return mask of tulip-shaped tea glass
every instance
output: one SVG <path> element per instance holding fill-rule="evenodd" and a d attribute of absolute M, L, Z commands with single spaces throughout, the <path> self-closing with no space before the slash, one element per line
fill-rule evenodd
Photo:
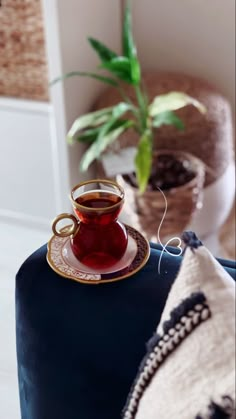
<path fill-rule="evenodd" d="M 126 250 L 128 241 L 127 233 L 124 225 L 117 219 L 122 208 L 124 201 L 124 191 L 117 183 L 109 180 L 98 179 L 85 182 L 78 185 L 73 188 L 70 196 L 76 217 L 70 214 L 61 214 L 53 221 L 52 228 L 55 235 L 63 237 L 70 236 L 72 251 L 81 263 L 93 269 L 102 269 L 110 267 L 121 259 Z M 57 230 L 57 223 L 63 219 L 69 219 L 74 222 L 69 229 Z"/>

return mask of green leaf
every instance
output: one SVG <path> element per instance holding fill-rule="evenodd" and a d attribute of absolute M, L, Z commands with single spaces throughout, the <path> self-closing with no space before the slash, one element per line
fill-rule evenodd
<path fill-rule="evenodd" d="M 125 102 L 120 102 L 120 103 L 114 106 L 112 112 L 112 116 L 117 119 L 125 113 L 133 108 L 133 106 Z"/>
<path fill-rule="evenodd" d="M 106 61 L 101 64 L 101 68 L 104 68 L 115 71 L 119 71 L 121 72 L 123 71 L 128 73 L 130 70 L 130 62 L 129 58 L 123 56 L 119 56 L 112 59 L 110 61 Z"/>
<path fill-rule="evenodd" d="M 100 67 L 108 70 L 112 73 L 116 75 L 119 79 L 129 83 L 132 84 L 132 82 L 131 67 L 129 58 L 121 56 L 119 57 L 113 58 L 112 60 L 105 62 L 102 63 Z"/>
<path fill-rule="evenodd" d="M 130 57 L 135 57 L 137 56 L 136 47 L 134 43 L 132 32 L 132 19 L 131 12 L 130 1 L 127 1 L 125 12 L 123 28 L 123 54 L 127 57 L 132 58 Z"/>
<path fill-rule="evenodd" d="M 109 107 L 104 109 L 89 113 L 81 116 L 75 120 L 67 135 L 67 140 L 71 145 L 74 141 L 74 137 L 77 132 L 86 128 L 91 127 L 95 127 L 105 122 L 109 119 L 111 118 L 113 108 Z"/>
<path fill-rule="evenodd" d="M 183 122 L 174 112 L 170 111 L 165 111 L 167 112 L 163 112 L 155 116 L 152 123 L 153 127 L 158 128 L 162 126 L 163 125 L 174 125 L 177 129 L 182 130 L 184 130 L 185 127 Z"/>
<path fill-rule="evenodd" d="M 140 86 L 135 86 L 135 90 L 138 104 L 140 109 L 140 121 L 142 132 L 142 133 L 146 130 L 147 126 L 148 114 L 148 108 L 147 106 L 145 93 L 141 90 Z"/>
<path fill-rule="evenodd" d="M 132 109 L 132 106 L 124 102 L 120 102 L 120 103 L 113 107 L 112 114 L 110 118 L 107 121 L 100 129 L 100 131 L 97 140 L 98 142 L 103 139 L 103 138 L 113 127 L 118 121 L 120 117 L 121 117 L 128 111 Z"/>
<path fill-rule="evenodd" d="M 90 143 L 96 140 L 99 134 L 101 128 L 100 126 L 96 128 L 90 128 L 80 133 L 76 139 L 79 142 Z"/>
<path fill-rule="evenodd" d="M 131 66 L 131 73 L 133 84 L 136 85 L 140 83 L 141 77 L 141 70 L 140 65 L 138 59 L 134 58 L 130 58 Z"/>
<path fill-rule="evenodd" d="M 188 105 L 192 105 L 196 107 L 201 113 L 206 113 L 206 109 L 204 105 L 202 104 L 197 100 L 184 93 L 180 92 L 171 92 L 169 93 L 157 96 L 153 101 L 149 107 L 149 112 L 150 116 L 154 117 L 162 112 L 178 110 Z"/>
<path fill-rule="evenodd" d="M 105 136 L 94 142 L 90 147 L 85 153 L 80 163 L 80 167 L 81 171 L 86 171 L 92 162 L 99 157 L 102 153 L 108 146 L 108 145 L 112 143 L 127 129 L 131 126 L 132 122 L 133 121 L 120 121 L 121 125 L 121 126 L 112 130 Z"/>
<path fill-rule="evenodd" d="M 89 77 L 113 86 L 118 87 L 118 84 L 116 80 L 112 78 L 104 76 L 99 75 L 95 73 L 85 72 L 74 71 L 65 74 L 57 78 L 56 78 L 50 82 L 50 86 L 52 86 L 58 82 L 61 81 L 63 81 L 69 78 L 77 76 L 88 77 Z"/>
<path fill-rule="evenodd" d="M 98 139 L 100 133 L 102 128 L 105 127 L 103 126 L 105 125 L 94 128 L 90 128 L 81 132 L 77 138 L 76 139 L 77 141 L 85 143 L 91 143 Z M 129 120 L 127 120 L 121 119 L 123 120 L 118 120 L 113 123 L 111 129 L 106 132 L 108 132 L 114 129 L 119 127 L 125 123 L 126 122 L 127 124 Z"/>
<path fill-rule="evenodd" d="M 88 40 L 93 49 L 96 51 L 101 61 L 109 61 L 113 58 L 117 57 L 117 54 L 113 51 L 111 50 L 102 43 L 99 41 L 91 37 L 89 37 Z"/>
<path fill-rule="evenodd" d="M 152 139 L 151 134 L 150 132 L 146 132 L 141 138 L 138 145 L 138 149 L 137 154 L 135 159 L 136 173 L 137 178 L 140 192 L 143 193 L 145 190 L 150 176 L 152 163 Z"/>
<path fill-rule="evenodd" d="M 131 77 L 133 84 L 138 84 L 140 83 L 141 75 L 141 71 L 139 62 L 137 56 L 137 52 L 135 44 L 133 39 L 132 28 L 132 18 L 131 13 L 130 2 L 127 2 L 124 19 L 123 30 L 123 52 L 124 56 L 128 57 L 130 61 L 131 71 Z"/>

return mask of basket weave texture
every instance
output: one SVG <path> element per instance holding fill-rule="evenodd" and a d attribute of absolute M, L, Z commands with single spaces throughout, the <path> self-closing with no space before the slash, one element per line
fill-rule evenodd
<path fill-rule="evenodd" d="M 172 153 L 177 157 L 180 156 L 188 158 L 191 165 L 191 169 L 195 172 L 195 177 L 189 182 L 184 185 L 164 191 L 165 198 L 159 190 L 153 191 L 147 191 L 140 195 L 136 189 L 126 182 L 122 176 L 117 176 L 117 181 L 125 189 L 125 209 L 128 215 L 130 223 L 145 235 L 146 238 L 151 241 L 157 241 L 158 233 L 158 228 L 160 237 L 163 242 L 175 236 L 181 236 L 182 233 L 191 222 L 195 212 L 201 208 L 202 202 L 202 194 L 204 182 L 204 166 L 200 160 L 188 154 L 179 152 Z M 161 151 L 154 156 L 157 158 Z"/>
<path fill-rule="evenodd" d="M 43 101 L 48 101 L 49 96 L 48 91 L 48 80 L 43 25 L 42 9 L 40 0 L 2 0 L 2 4 L 0 8 L 0 95 L 4 96 L 20 98 Z"/>
<path fill-rule="evenodd" d="M 234 157 L 233 144 L 233 128 L 231 110 L 229 103 L 225 97 L 213 86 L 208 82 L 193 76 L 182 74 L 166 72 L 151 71 L 147 71 L 143 75 L 143 81 L 151 102 L 156 95 L 167 93 L 171 91 L 182 91 L 200 100 L 207 107 L 207 115 L 200 114 L 193 106 L 188 106 L 182 109 L 177 112 L 182 119 L 185 125 L 185 131 L 179 131 L 173 126 L 164 126 L 155 130 L 154 141 L 154 149 L 159 150 L 164 149 L 189 152 L 194 155 L 204 162 L 209 169 L 206 173 L 205 186 L 214 182 L 223 174 L 227 167 Z M 108 88 L 98 99 L 94 107 L 96 110 L 104 107 L 113 105 L 121 100 L 118 92 L 113 88 Z M 138 137 L 136 133 L 131 130 L 120 136 L 120 146 L 122 147 L 137 145 Z M 135 101 L 133 89 L 129 86 L 125 86 L 126 93 Z"/>

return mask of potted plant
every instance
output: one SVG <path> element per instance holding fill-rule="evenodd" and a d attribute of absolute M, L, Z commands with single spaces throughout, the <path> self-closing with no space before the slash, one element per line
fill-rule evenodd
<path fill-rule="evenodd" d="M 118 54 L 99 41 L 93 38 L 87 38 L 90 44 L 97 54 L 100 60 L 99 70 L 106 70 L 109 75 L 98 72 L 91 73 L 76 71 L 66 74 L 56 79 L 52 83 L 76 76 L 88 76 L 110 85 L 119 91 L 122 100 L 114 106 L 100 109 L 77 118 L 68 132 L 67 139 L 69 144 L 79 141 L 87 144 L 88 148 L 85 152 L 80 163 L 80 171 L 86 171 L 93 162 L 99 159 L 114 143 L 119 144 L 119 136 L 129 130 L 135 130 L 138 134 L 138 139 L 134 161 L 134 173 L 127 173 L 123 178 L 123 182 L 133 189 L 135 195 L 139 202 L 139 210 L 141 214 L 140 200 L 145 200 L 145 194 L 165 189 L 167 191 L 182 188 L 186 185 L 192 185 L 192 189 L 200 188 L 203 181 L 202 171 L 196 159 L 191 155 L 167 152 L 161 152 L 157 154 L 153 152 L 153 131 L 163 125 L 174 125 L 176 129 L 183 130 L 184 125 L 181 119 L 176 115 L 175 111 L 189 105 L 196 107 L 200 112 L 205 113 L 206 109 L 199 101 L 181 92 L 171 92 L 157 96 L 150 104 L 142 82 L 141 69 L 132 33 L 131 11 L 129 2 L 127 2 L 124 17 L 122 39 L 122 56 Z M 125 88 L 127 84 L 132 86 L 136 98 L 135 102 L 127 95 Z"/>

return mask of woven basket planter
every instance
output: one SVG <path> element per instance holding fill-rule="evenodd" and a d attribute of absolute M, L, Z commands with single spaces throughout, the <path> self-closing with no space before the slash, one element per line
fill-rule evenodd
<path fill-rule="evenodd" d="M 0 95 L 4 96 L 20 98 L 43 101 L 48 101 L 48 80 L 43 25 L 43 20 L 40 0 L 7 0 L 2 2 L 0 9 Z"/>
<path fill-rule="evenodd" d="M 121 175 L 117 176 L 117 181 L 124 188 L 126 199 L 125 209 L 129 223 L 137 228 L 150 240 L 157 241 L 158 227 L 160 226 L 160 237 L 163 242 L 171 237 L 180 235 L 190 223 L 195 211 L 201 208 L 201 203 L 204 180 L 204 164 L 198 159 L 188 153 L 180 152 L 174 152 L 175 159 L 181 158 L 189 161 L 191 169 L 195 174 L 195 177 L 189 182 L 181 186 L 168 190 L 164 191 L 165 199 L 159 190 L 153 191 L 146 191 L 143 195 L 138 194 L 138 190 L 125 181 Z M 173 154 L 169 151 L 163 150 L 154 154 L 154 162 L 161 153 L 166 154 Z M 162 224 L 161 224 L 165 211 L 167 211 Z M 166 210 L 166 201 L 168 206 Z"/>
<path fill-rule="evenodd" d="M 220 92 L 213 86 L 209 83 L 201 79 L 187 75 L 165 72 L 150 71 L 143 74 L 143 79 L 150 101 L 157 95 L 173 91 L 182 91 L 200 100 L 207 108 L 207 115 L 202 115 L 192 106 L 185 107 L 177 112 L 184 122 L 185 126 L 185 131 L 178 131 L 174 126 L 164 126 L 156 130 L 154 141 L 154 149 L 159 150 L 164 149 L 181 151 L 183 150 L 194 155 L 204 162 L 209 168 L 206 174 L 205 181 L 206 186 L 216 181 L 224 172 L 232 160 L 234 155 L 233 148 L 233 134 L 231 110 L 228 102 Z M 108 88 L 99 98 L 93 108 L 98 109 L 116 104 L 121 100 L 118 92 L 113 88 Z M 129 146 L 137 145 L 138 138 L 136 133 L 130 131 L 120 136 L 120 144 L 121 148 Z M 127 94 L 135 101 L 133 90 L 131 87 L 126 85 L 125 88 Z"/>

